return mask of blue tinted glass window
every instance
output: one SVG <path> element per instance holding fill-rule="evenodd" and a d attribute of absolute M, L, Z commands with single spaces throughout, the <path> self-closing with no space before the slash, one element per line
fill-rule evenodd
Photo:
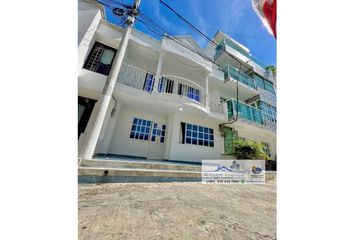
<path fill-rule="evenodd" d="M 164 143 L 164 137 L 161 137 L 160 140 L 161 143 Z"/>
<path fill-rule="evenodd" d="M 166 125 L 162 125 L 162 129 L 165 130 L 166 129 Z"/>
<path fill-rule="evenodd" d="M 185 143 L 187 144 L 191 144 L 203 146 L 207 146 L 214 147 L 214 133 L 213 129 L 201 126 L 190 124 L 185 124 L 187 125 L 187 129 L 185 132 Z"/>
<path fill-rule="evenodd" d="M 137 118 L 134 118 L 131 130 L 130 135 L 129 137 L 131 138 L 143 140 L 148 140 L 150 131 L 151 121 Z"/>
<path fill-rule="evenodd" d="M 154 75 L 150 73 L 146 73 L 145 81 L 144 86 L 144 90 L 148 92 L 151 92 L 153 88 L 154 82 Z"/>

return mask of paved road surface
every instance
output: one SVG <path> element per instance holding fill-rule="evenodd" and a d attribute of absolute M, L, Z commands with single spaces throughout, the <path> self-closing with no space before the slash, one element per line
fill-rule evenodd
<path fill-rule="evenodd" d="M 79 239 L 174 239 L 226 239 L 234 240 L 253 239 L 276 239 L 276 182 L 272 181 L 264 185 L 210 185 L 198 183 L 111 184 L 93 185 L 79 185 L 79 223 L 78 227 Z"/>

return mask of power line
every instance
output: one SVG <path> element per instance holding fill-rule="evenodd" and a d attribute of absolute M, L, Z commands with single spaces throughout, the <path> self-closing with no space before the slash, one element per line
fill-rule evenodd
<path fill-rule="evenodd" d="M 171 7 L 162 0 L 160 0 L 160 4 L 161 3 L 164 5 L 174 13 L 185 22 L 194 30 L 211 43 L 216 47 L 218 47 L 218 44 L 216 43 L 205 34 L 201 31 L 185 18 L 177 12 Z M 232 121 L 231 122 L 229 121 L 223 124 L 229 124 L 237 121 L 238 120 L 238 116 L 239 98 L 239 76 L 238 76 L 236 84 L 236 118 Z M 224 47 L 219 48 L 233 59 L 240 64 L 240 68 L 239 71 L 241 71 L 242 64 L 243 63 L 225 50 Z"/>
<path fill-rule="evenodd" d="M 189 21 L 181 15 L 170 6 L 162 0 L 159 0 L 160 2 L 161 3 L 174 13 L 186 23 L 194 30 L 198 33 L 204 38 L 211 43 L 216 47 L 218 47 L 218 44 L 216 43 L 210 38 L 196 27 Z M 224 47 L 221 47 L 220 49 L 240 64 L 242 64 L 243 63 L 232 55 L 233 54 L 228 53 Z"/>
<path fill-rule="evenodd" d="M 225 72 L 221 66 L 219 64 L 212 60 L 208 58 L 207 58 L 201 54 L 186 46 L 182 43 L 178 41 L 174 38 L 165 33 L 157 32 L 160 30 L 155 29 L 151 26 L 150 26 L 145 22 L 142 20 L 138 18 L 137 19 L 137 20 L 143 23 L 149 30 L 153 32 L 157 35 L 162 36 L 160 37 L 164 36 L 175 42 L 189 50 L 193 52 L 207 60 L 213 63 L 219 67 L 221 71 Z M 238 116 L 239 98 L 239 81 L 240 73 L 242 66 L 240 62 L 240 68 L 238 78 L 236 84 L 236 106 L 237 112 L 236 110 L 236 115 L 235 119 L 232 120 L 221 124 L 222 125 L 231 124 L 237 121 L 238 120 Z M 154 24 L 158 26 L 158 24 L 156 23 Z"/>
<path fill-rule="evenodd" d="M 165 37 L 171 40 L 189 50 L 206 60 L 214 64 L 219 67 L 223 72 L 223 67 L 214 61 L 210 58 L 200 53 L 194 49 L 186 45 L 179 41 L 175 38 L 169 35 L 165 32 L 160 32 L 162 31 L 158 30 L 150 25 L 149 26 L 146 22 L 139 18 L 135 19 L 141 22 L 151 31 L 155 34 L 162 37 Z"/>

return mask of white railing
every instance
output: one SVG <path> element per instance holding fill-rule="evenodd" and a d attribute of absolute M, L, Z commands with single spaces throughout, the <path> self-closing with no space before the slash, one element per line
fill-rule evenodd
<path fill-rule="evenodd" d="M 136 88 L 142 90 L 144 89 L 144 84 L 147 72 L 147 71 L 141 69 L 131 65 L 124 63 L 123 63 L 120 70 L 118 77 L 118 82 L 128 86 Z"/>
<path fill-rule="evenodd" d="M 172 94 L 182 96 L 192 100 L 194 100 L 204 105 L 205 103 L 205 93 L 203 88 L 199 85 L 191 80 L 176 76 L 168 75 L 164 75 L 160 78 L 158 88 L 158 92 Z"/>

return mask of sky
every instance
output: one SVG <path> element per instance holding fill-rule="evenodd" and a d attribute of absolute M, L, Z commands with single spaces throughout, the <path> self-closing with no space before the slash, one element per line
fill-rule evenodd
<path fill-rule="evenodd" d="M 170 6 L 210 38 L 213 38 L 215 34 L 218 30 L 222 31 L 249 49 L 252 55 L 267 65 L 276 65 L 276 41 L 274 37 L 270 35 L 255 12 L 252 6 L 252 0 L 164 0 Z M 157 0 L 141 0 L 140 9 L 141 12 L 159 24 L 173 36 L 182 35 L 192 35 L 201 47 L 205 47 L 208 42 L 198 34 L 172 12 Z M 155 38 L 159 39 L 159 37 L 152 33 L 140 22 L 136 21 L 133 27 Z M 113 15 L 110 9 L 106 9 L 107 20 L 113 23 L 118 23 L 117 17 Z M 120 0 L 126 4 L 132 4 L 134 0 Z"/>

